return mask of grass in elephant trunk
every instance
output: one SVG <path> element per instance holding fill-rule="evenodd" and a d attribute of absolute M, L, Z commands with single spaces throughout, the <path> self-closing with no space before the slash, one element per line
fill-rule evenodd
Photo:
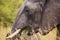
<path fill-rule="evenodd" d="M 44 36 L 38 33 L 37 34 L 41 39 L 39 40 L 56 40 L 57 28 L 54 29 L 48 34 Z M 9 31 L 10 33 L 11 28 L 9 27 L 5 28 L 1 26 L 0 27 L 0 40 L 6 40 L 5 37 L 6 39 L 6 35 Z M 34 36 L 30 37 L 33 38 L 33 37 Z M 23 40 L 23 38 L 21 39 Z"/>

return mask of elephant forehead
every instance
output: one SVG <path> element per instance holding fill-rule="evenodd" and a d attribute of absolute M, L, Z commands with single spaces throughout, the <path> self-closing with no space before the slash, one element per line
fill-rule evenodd
<path fill-rule="evenodd" d="M 36 9 L 40 8 L 39 2 L 34 3 L 29 1 L 26 3 L 26 6 L 30 9 Z"/>

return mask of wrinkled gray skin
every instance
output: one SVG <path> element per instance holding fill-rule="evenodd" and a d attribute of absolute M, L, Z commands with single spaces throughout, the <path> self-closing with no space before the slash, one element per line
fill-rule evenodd
<path fill-rule="evenodd" d="M 60 33 L 60 26 L 59 28 L 60 24 L 60 0 L 25 0 L 25 2 L 23 6 L 21 7 L 15 20 L 14 24 L 12 28 L 12 31 L 10 32 L 14 33 L 17 29 L 23 29 L 27 27 L 25 26 L 31 26 L 32 29 L 30 30 L 34 29 L 35 33 L 36 32 L 40 31 L 39 32 L 41 31 L 42 34 L 45 35 L 49 33 L 50 31 L 56 27 L 57 27 L 58 31 L 58 34 L 60 37 L 59 33 L 60 35 L 59 31 Z M 17 37 L 18 39 L 18 36 L 17 36 L 11 40 L 16 40 Z M 38 30 L 39 28 L 40 30 Z"/>

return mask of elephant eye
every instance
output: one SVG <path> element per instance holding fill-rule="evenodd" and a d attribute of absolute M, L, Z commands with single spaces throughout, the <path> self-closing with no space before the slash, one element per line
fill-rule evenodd
<path fill-rule="evenodd" d="M 32 9 L 26 9 L 26 13 L 29 15 L 33 14 L 34 13 L 30 10 Z"/>
<path fill-rule="evenodd" d="M 30 13 L 30 12 L 27 8 L 26 13 L 28 16 Z"/>
<path fill-rule="evenodd" d="M 28 9 L 25 11 L 29 13 L 29 10 Z"/>
<path fill-rule="evenodd" d="M 31 15 L 30 14 L 30 10 L 26 9 L 26 11 L 25 11 L 27 16 Z"/>

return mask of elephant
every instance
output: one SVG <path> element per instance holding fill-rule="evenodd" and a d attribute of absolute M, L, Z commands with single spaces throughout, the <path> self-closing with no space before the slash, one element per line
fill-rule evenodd
<path fill-rule="evenodd" d="M 21 10 L 20 9 L 16 18 L 14 22 L 11 32 L 13 36 L 14 36 L 13 34 L 15 33 L 15 31 L 17 31 L 17 30 L 20 32 L 18 34 L 17 36 L 15 35 L 15 37 L 14 38 L 12 38 L 12 40 L 16 40 L 17 37 L 17 40 L 18 40 L 18 35 L 21 35 L 21 33 L 23 30 L 29 26 L 31 27 L 30 30 L 28 34 L 32 35 L 31 32 L 36 33 L 40 32 L 42 35 L 47 35 L 50 31 L 52 31 L 53 29 L 57 27 L 57 30 L 58 30 L 58 34 L 57 34 L 57 37 L 60 37 L 60 0 L 25 0 L 24 4 L 23 4 L 23 6 L 20 8 Z M 10 38 L 11 36 L 9 36 L 7 38 Z M 60 40 L 60 39 L 57 39 L 57 40 Z M 32 31 L 32 30 L 34 30 Z M 19 30 L 18 29 L 19 29 Z M 16 33 L 17 34 L 17 33 Z"/>
<path fill-rule="evenodd" d="M 13 24 L 13 26 L 11 32 L 12 35 L 15 36 L 12 40 L 18 40 L 19 39 L 18 36 L 15 35 L 18 33 L 14 33 L 18 30 L 19 31 L 18 35 L 21 35 L 21 32 L 26 28 L 29 26 L 30 26 L 30 31 L 29 29 L 28 36 L 29 34 L 30 36 L 33 29 L 36 34 L 38 30 L 37 30 L 39 26 L 41 18 L 42 13 L 41 15 L 44 5 L 45 5 L 45 1 L 47 0 L 25 0 L 22 6 L 21 6 L 19 11 Z M 7 38 L 11 38 L 11 35 L 7 37 Z M 36 30 L 36 28 L 37 28 L 37 29 Z M 7 35 L 8 35 L 8 34 L 7 33 Z"/>

